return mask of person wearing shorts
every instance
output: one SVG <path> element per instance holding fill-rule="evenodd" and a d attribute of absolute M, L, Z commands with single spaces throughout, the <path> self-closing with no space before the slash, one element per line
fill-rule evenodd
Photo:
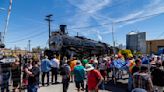
<path fill-rule="evenodd" d="M 80 88 L 82 87 L 81 91 L 82 90 L 83 92 L 84 88 L 84 84 L 85 74 L 85 69 L 83 65 L 80 64 L 82 63 L 78 60 L 75 67 L 74 68 L 74 74 L 75 84 L 78 91 L 79 92 L 80 92 Z"/>

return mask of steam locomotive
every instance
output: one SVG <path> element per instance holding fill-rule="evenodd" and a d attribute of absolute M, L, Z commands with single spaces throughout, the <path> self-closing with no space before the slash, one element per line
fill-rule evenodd
<path fill-rule="evenodd" d="M 69 57 L 74 56 L 74 55 L 83 57 L 84 56 L 101 55 L 105 54 L 109 54 L 111 49 L 110 48 L 108 44 L 98 41 L 96 41 L 89 39 L 86 38 L 81 36 L 69 36 L 65 29 L 66 29 L 66 25 L 60 25 L 60 29 L 61 30 L 57 31 L 51 33 L 50 44 L 50 50 L 54 52 L 63 56 L 65 56 Z"/>

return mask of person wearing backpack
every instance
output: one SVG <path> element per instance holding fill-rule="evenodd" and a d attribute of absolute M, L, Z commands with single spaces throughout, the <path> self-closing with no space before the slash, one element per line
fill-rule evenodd
<path fill-rule="evenodd" d="M 63 92 L 67 92 L 69 85 L 70 80 L 71 70 L 70 66 L 65 62 L 63 63 L 66 63 L 62 65 L 61 68 L 60 74 L 62 77 L 63 91 Z"/>
<path fill-rule="evenodd" d="M 161 63 L 157 63 L 155 69 L 154 68 L 151 74 L 152 78 L 153 85 L 154 83 L 154 88 L 160 92 L 163 92 L 164 90 L 164 69 L 163 71 Z"/>
<path fill-rule="evenodd" d="M 134 73 L 133 76 L 133 87 L 136 88 L 140 88 L 144 89 L 148 92 L 153 92 L 154 91 L 153 86 L 152 80 L 150 75 L 148 73 L 148 67 L 144 65 L 142 65 L 139 72 Z"/>

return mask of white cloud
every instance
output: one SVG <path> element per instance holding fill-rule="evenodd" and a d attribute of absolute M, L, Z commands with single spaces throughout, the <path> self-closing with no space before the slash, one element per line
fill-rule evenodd
<path fill-rule="evenodd" d="M 84 36 L 88 36 L 87 37 L 92 34 L 96 34 L 97 39 L 95 40 L 100 39 L 98 40 L 102 39 L 102 35 L 111 33 L 111 23 L 114 22 L 122 22 L 118 25 L 121 26 L 122 26 L 135 23 L 139 21 L 142 21 L 153 17 L 157 15 L 158 14 L 163 14 L 164 12 L 164 2 L 161 2 L 164 0 L 151 0 L 149 4 L 145 4 L 143 8 L 142 9 L 129 11 L 129 13 L 125 12 L 127 11 L 122 11 L 123 13 L 127 13 L 126 15 L 119 18 L 113 18 L 108 16 L 108 15 L 116 12 L 117 11 L 111 11 L 103 13 L 101 12 L 103 9 L 107 9 L 107 7 L 111 6 L 112 6 L 113 2 L 114 4 L 115 2 L 111 0 L 68 0 L 71 5 L 77 8 L 76 14 L 69 20 L 71 24 L 70 24 L 73 28 L 89 26 L 96 25 L 102 25 L 99 27 L 95 27 L 87 29 L 80 29 L 74 30 L 75 32 L 77 31 L 84 35 Z M 116 1 L 119 2 L 119 1 L 120 0 Z M 148 16 L 151 15 L 153 16 Z M 149 17 L 144 17 L 147 16 Z M 108 25 L 103 25 L 106 24 Z M 124 4 L 123 2 L 122 4 Z M 121 6 L 120 4 L 119 6 Z M 113 7 L 109 7 L 111 8 Z M 120 10 L 121 12 L 121 9 Z M 121 14 L 120 15 L 121 17 Z"/>
<path fill-rule="evenodd" d="M 98 30 L 97 33 L 98 41 L 102 41 L 103 39 Z"/>
<path fill-rule="evenodd" d="M 164 2 L 162 3 L 163 0 L 153 0 L 148 6 L 141 10 L 136 11 L 138 12 L 132 12 L 132 13 L 118 19 L 114 19 L 117 20 L 114 22 L 119 23 L 119 21 L 122 25 L 123 26 L 129 24 L 136 23 L 136 22 L 145 20 L 153 17 L 157 15 L 162 14 L 164 13 Z"/>
<path fill-rule="evenodd" d="M 132 13 L 128 15 L 125 16 L 125 17 L 114 19 L 114 21 L 112 22 L 117 23 L 123 21 L 129 20 L 139 16 L 139 15 L 143 14 L 143 11 L 139 11 L 139 12 Z"/>
<path fill-rule="evenodd" d="M 102 14 L 97 13 L 106 7 L 106 6 L 110 6 L 112 2 L 110 1 L 112 0 L 79 0 L 81 1 L 77 0 L 68 0 L 70 3 L 71 4 L 79 9 L 80 11 L 79 10 L 75 16 L 74 16 L 73 20 L 77 22 L 73 23 L 74 26 L 72 27 L 76 27 L 81 26 L 79 27 L 83 26 L 82 27 L 93 25 L 91 19 L 95 19 L 93 20 L 96 21 L 96 24 L 100 25 L 108 21 L 104 19 L 107 19 L 107 17 L 100 15 Z M 94 31 L 98 30 L 98 28 L 93 28 L 95 27 L 87 29 L 85 29 L 87 30 L 83 29 L 84 32 L 82 32 L 85 36 L 88 35 L 95 34 L 99 35 L 98 38 L 102 38 L 100 36 L 101 33 L 102 32 L 98 31 L 100 34 L 96 34 L 98 33 Z M 102 29 L 109 30 L 109 27 L 105 26 L 103 26 L 104 28 Z M 108 19 L 109 21 L 107 22 L 110 22 L 110 19 Z M 104 21 L 102 19 L 103 17 Z M 81 15 L 80 17 L 78 16 Z"/>
<path fill-rule="evenodd" d="M 87 12 L 88 13 L 94 13 L 98 11 L 99 10 L 103 9 L 103 8 L 111 3 L 111 0 L 68 0 L 70 3 L 71 4 L 76 7 L 83 11 Z"/>
<path fill-rule="evenodd" d="M 7 9 L 0 7 L 0 12 L 2 9 L 2 11 Z"/>

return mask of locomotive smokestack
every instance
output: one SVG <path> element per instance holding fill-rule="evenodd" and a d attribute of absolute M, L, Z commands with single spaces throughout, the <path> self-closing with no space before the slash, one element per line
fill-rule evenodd
<path fill-rule="evenodd" d="M 64 35 L 66 32 L 65 33 L 66 25 L 60 25 L 60 30 Z"/>

